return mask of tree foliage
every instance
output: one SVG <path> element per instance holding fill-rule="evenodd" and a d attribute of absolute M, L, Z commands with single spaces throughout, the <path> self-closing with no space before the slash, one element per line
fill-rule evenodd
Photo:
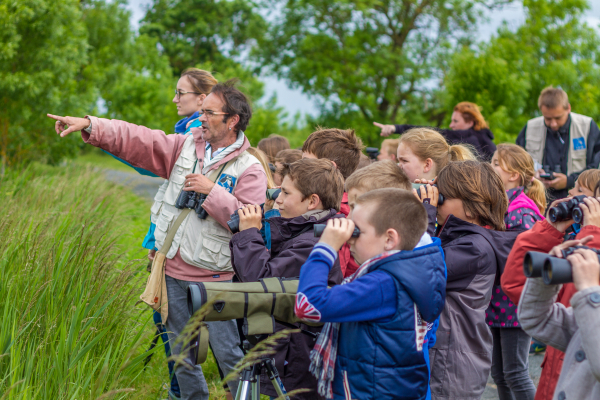
<path fill-rule="evenodd" d="M 216 1 L 208 0 L 154 0 L 143 21 L 139 32 L 157 38 L 164 54 L 168 56 L 175 75 L 179 75 L 184 69 L 198 64 L 210 62 L 221 68 L 229 67 L 234 63 L 234 59 L 249 48 L 257 37 L 261 36 L 266 26 L 264 19 L 258 13 L 255 5 L 252 1 L 244 0 Z"/>
<path fill-rule="evenodd" d="M 499 1 L 469 0 L 365 0 L 357 1 L 343 0 L 334 2 L 327 0 L 287 0 L 281 10 L 283 16 L 272 23 L 268 32 L 256 48 L 254 54 L 258 62 L 306 93 L 322 97 L 329 106 L 325 113 L 325 121 L 338 120 L 364 127 L 371 126 L 370 132 L 359 132 L 368 141 L 376 140 L 378 135 L 370 124 L 373 120 L 396 121 L 411 111 L 421 112 L 425 102 L 432 98 L 431 80 L 441 78 L 441 66 L 452 50 L 453 43 L 466 39 L 473 30 L 482 5 L 492 6 Z M 275 7 L 276 1 L 266 3 L 266 7 Z"/>
<path fill-rule="evenodd" d="M 0 0 L 0 79 L 0 152 L 2 167 L 19 160 L 33 159 L 57 162 L 61 158 L 77 150 L 77 138 L 69 138 L 58 144 L 43 112 L 66 113 L 85 113 L 93 105 L 92 87 L 81 74 L 81 69 L 87 60 L 87 45 L 85 24 L 81 21 L 82 13 L 77 3 L 70 0 Z"/>
<path fill-rule="evenodd" d="M 528 119 L 538 116 L 537 98 L 542 89 L 550 85 L 562 87 L 568 94 L 574 112 L 591 116 L 598 121 L 600 117 L 600 37 L 596 31 L 580 20 L 589 5 L 585 0 L 524 0 L 526 19 L 524 24 L 512 32 L 505 24 L 500 28 L 497 35 L 488 43 L 483 43 L 477 49 L 465 48 L 454 56 L 445 83 L 447 94 L 446 104 L 449 108 L 458 101 L 473 101 L 482 106 L 483 111 L 499 141 L 513 141 Z"/>

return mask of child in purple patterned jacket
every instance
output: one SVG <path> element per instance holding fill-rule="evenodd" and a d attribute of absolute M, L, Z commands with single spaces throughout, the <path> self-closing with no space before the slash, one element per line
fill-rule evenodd
<path fill-rule="evenodd" d="M 521 329 L 517 316 L 517 307 L 510 301 L 501 288 L 498 275 L 497 281 L 493 288 L 491 302 L 486 312 L 486 323 L 490 326 L 493 337 L 493 350 L 491 374 L 496 384 L 500 398 L 512 398 L 533 400 L 535 396 L 535 387 L 529 376 L 528 367 L 528 356 L 531 337 Z M 509 205 L 504 219 L 507 230 L 527 230 L 533 227 L 536 221 L 543 220 L 543 213 L 546 207 L 546 192 L 542 182 L 534 178 L 535 172 L 533 159 L 525 150 L 515 144 L 500 144 L 492 157 L 492 165 L 502 180 L 509 200 Z"/>

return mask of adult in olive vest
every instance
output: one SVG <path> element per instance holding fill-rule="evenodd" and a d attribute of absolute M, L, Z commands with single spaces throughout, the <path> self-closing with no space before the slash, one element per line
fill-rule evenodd
<path fill-rule="evenodd" d="M 203 281 L 229 281 L 234 276 L 230 258 L 229 241 L 232 235 L 226 224 L 231 214 L 244 205 L 264 203 L 267 184 L 266 175 L 259 161 L 245 150 L 251 145 L 243 132 L 251 117 L 251 109 L 245 96 L 230 82 L 216 84 L 204 101 L 200 115 L 201 127 L 192 129 L 192 135 L 167 135 L 159 131 L 121 121 L 89 117 L 83 118 L 48 116 L 57 120 L 54 130 L 62 136 L 75 131 L 80 131 L 85 142 L 101 148 L 137 167 L 143 168 L 169 180 L 167 188 L 157 194 L 151 210 L 157 221 L 155 234 L 156 245 L 167 257 L 165 270 L 168 299 L 168 314 L 166 324 L 174 355 L 181 354 L 181 345 L 176 340 L 189 319 L 186 290 L 191 283 Z M 227 375 L 243 354 L 238 346 L 240 340 L 235 321 L 208 322 L 210 345 L 223 371 Z M 185 364 L 175 368 L 183 399 L 209 399 L 209 392 L 200 366 L 196 366 L 189 354 L 185 354 Z M 167 234 L 183 210 L 174 207 L 180 191 L 191 191 L 207 195 L 202 207 L 209 215 L 203 220 L 192 210 L 178 228 L 169 249 L 162 249 Z M 239 383 L 231 380 L 228 384 L 234 397 Z"/>
<path fill-rule="evenodd" d="M 532 157 L 536 165 L 536 177 L 542 181 L 548 190 L 548 196 L 551 200 L 568 197 L 568 191 L 573 188 L 580 173 L 587 169 L 597 168 L 600 161 L 600 131 L 597 124 L 589 117 L 571 112 L 571 108 L 566 92 L 560 88 L 547 87 L 541 93 L 538 100 L 538 106 L 543 116 L 529 120 L 517 137 L 516 144 L 524 148 Z M 540 174 L 550 173 L 554 173 L 554 179 L 548 179 L 540 178 Z"/>

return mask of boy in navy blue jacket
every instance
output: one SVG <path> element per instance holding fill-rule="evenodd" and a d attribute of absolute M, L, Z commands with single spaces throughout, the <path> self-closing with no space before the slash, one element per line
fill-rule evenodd
<path fill-rule="evenodd" d="M 425 361 L 423 343 L 427 330 L 427 321 L 434 321 L 443 310 L 445 297 L 445 263 L 439 240 L 425 234 L 428 222 L 425 209 L 410 191 L 399 189 L 379 189 L 368 192 L 357 198 L 350 219 L 330 219 L 321 238 L 301 270 L 295 310 L 299 317 L 309 321 L 326 323 L 311 355 L 311 372 L 317 377 L 319 393 L 329 398 L 344 399 L 425 399 L 428 385 L 428 369 Z M 349 243 L 352 254 L 360 266 L 355 274 L 345 279 L 341 285 L 327 288 L 327 277 L 341 247 L 345 242 Z"/>

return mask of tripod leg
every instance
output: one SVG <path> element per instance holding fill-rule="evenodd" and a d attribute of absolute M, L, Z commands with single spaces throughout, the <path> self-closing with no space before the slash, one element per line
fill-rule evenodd
<path fill-rule="evenodd" d="M 251 400 L 260 400 L 260 386 L 261 364 L 263 363 L 256 363 L 258 364 L 254 364 L 253 368 L 252 385 Z"/>
<path fill-rule="evenodd" d="M 282 397 L 286 400 L 290 400 L 289 396 L 288 396 L 283 384 L 280 378 L 277 370 L 271 359 L 264 360 L 264 364 L 267 370 L 268 376 L 276 391 L 278 395 L 278 397 Z"/>
<path fill-rule="evenodd" d="M 235 400 L 247 400 L 250 388 L 250 384 L 252 380 L 253 367 L 250 367 L 243 370 L 241 375 L 239 379 L 240 379 L 241 383 L 238 388 Z"/>

